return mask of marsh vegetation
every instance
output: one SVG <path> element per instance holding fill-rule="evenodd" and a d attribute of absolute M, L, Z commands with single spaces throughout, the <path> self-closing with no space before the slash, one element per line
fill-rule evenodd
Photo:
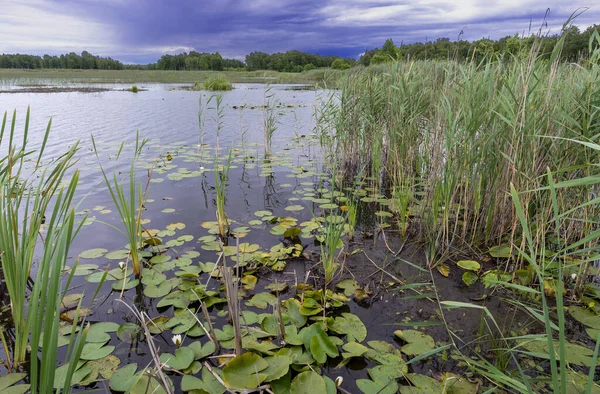
<path fill-rule="evenodd" d="M 490 57 L 478 62 L 394 62 L 346 72 L 338 90 L 301 90 L 279 85 L 243 86 L 221 93 L 176 91 L 152 86 L 134 96 L 123 89 L 76 97 L 82 103 L 59 126 L 5 114 L 0 133 L 0 259 L 2 266 L 1 348 L 4 354 L 0 387 L 14 392 L 99 391 L 142 393 L 221 393 L 230 392 L 315 393 L 385 393 L 598 392 L 597 362 L 600 333 L 598 270 L 598 171 L 600 123 L 600 50 L 595 50 L 583 66 L 559 62 L 563 41 L 558 41 L 549 59 L 541 56 L 537 45 L 507 61 Z M 132 120 L 131 134 L 113 135 L 125 120 Z M 24 94 L 14 96 L 44 106 L 45 97 Z M 68 112 L 72 93 L 56 93 Z"/>

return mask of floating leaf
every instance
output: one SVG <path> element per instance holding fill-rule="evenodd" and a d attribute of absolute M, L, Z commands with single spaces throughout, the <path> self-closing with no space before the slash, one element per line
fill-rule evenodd
<path fill-rule="evenodd" d="M 512 254 L 511 253 L 511 248 L 507 245 L 501 245 L 499 246 L 495 246 L 489 249 L 488 252 L 492 257 L 497 258 L 510 258 Z"/>
<path fill-rule="evenodd" d="M 300 205 L 290 205 L 292 206 L 288 206 L 284 209 L 287 211 L 300 211 L 304 209 L 304 206 Z"/>
<path fill-rule="evenodd" d="M 21 393 L 25 393 L 29 389 L 30 385 L 28 384 L 24 384 L 13 386 L 16 383 L 20 381 L 28 375 L 25 373 L 11 373 L 0 377 L 0 392 L 9 392 L 14 394 Z"/>
<path fill-rule="evenodd" d="M 394 332 L 394 335 L 408 343 L 401 348 L 402 352 L 408 355 L 417 355 L 425 353 L 435 348 L 435 342 L 432 337 L 421 332 L 416 330 L 398 330 Z"/>
<path fill-rule="evenodd" d="M 86 343 L 83 348 L 80 358 L 83 360 L 97 360 L 103 358 L 107 356 L 115 350 L 115 346 L 106 346 L 102 343 Z"/>
<path fill-rule="evenodd" d="M 359 284 L 356 280 L 352 279 L 346 279 L 341 281 L 336 284 L 336 287 L 344 290 L 344 295 L 348 296 L 346 297 L 351 297 L 354 293 L 354 291 L 360 288 Z"/>
<path fill-rule="evenodd" d="M 109 387 L 113 390 L 119 392 L 126 392 L 131 388 L 138 378 L 135 374 L 137 369 L 137 364 L 129 364 L 122 368 L 114 372 L 111 378 L 109 383 Z"/>
<path fill-rule="evenodd" d="M 157 286 L 153 284 L 148 284 L 144 289 L 144 295 L 150 298 L 158 298 L 166 296 L 171 291 L 172 287 L 171 282 L 166 281 Z"/>
<path fill-rule="evenodd" d="M 320 375 L 313 371 L 306 371 L 299 374 L 292 380 L 290 388 L 290 394 L 323 394 L 327 393 L 325 381 Z"/>
<path fill-rule="evenodd" d="M 458 266 L 466 270 L 475 271 L 475 272 L 479 270 L 481 268 L 480 264 L 476 261 L 472 260 L 461 260 L 457 262 Z"/>
<path fill-rule="evenodd" d="M 141 330 L 141 327 L 136 324 L 132 323 L 125 323 L 121 325 L 120 325 L 118 329 L 117 330 L 117 337 L 122 341 L 126 342 L 136 337 L 137 333 Z"/>
<path fill-rule="evenodd" d="M 337 357 L 339 353 L 337 348 L 321 327 L 321 323 L 316 323 L 310 327 L 314 327 L 310 341 L 310 350 L 312 355 L 316 361 L 322 364 L 327 361 L 327 356 L 333 357 Z"/>
<path fill-rule="evenodd" d="M 442 263 L 437 265 L 436 268 L 440 274 L 444 276 L 444 277 L 448 277 L 449 276 L 450 268 L 448 265 Z"/>
<path fill-rule="evenodd" d="M 123 260 L 127 258 L 129 254 L 129 250 L 127 250 L 123 249 L 123 250 L 112 251 L 112 252 L 106 254 L 104 257 L 111 260 Z"/>
<path fill-rule="evenodd" d="M 101 359 L 87 362 L 85 366 L 91 370 L 88 376 L 86 376 L 84 380 L 80 381 L 82 385 L 88 385 L 99 380 L 100 375 L 105 379 L 111 379 L 111 378 L 121 362 L 119 358 L 113 355 L 109 355 Z"/>
<path fill-rule="evenodd" d="M 241 356 L 230 360 L 223 369 L 223 379 L 226 385 L 230 388 L 253 389 L 259 386 L 268 376 L 266 373 L 262 373 L 269 365 L 263 358 L 254 353 L 248 352 Z"/>
<path fill-rule="evenodd" d="M 346 351 L 342 353 L 342 358 L 347 359 L 351 357 L 359 357 L 361 356 L 369 350 L 367 347 L 361 344 L 356 342 L 350 341 L 342 346 L 342 349 Z"/>
<path fill-rule="evenodd" d="M 436 380 L 430 377 L 424 375 L 412 373 L 406 375 L 406 376 L 412 384 L 412 386 L 400 386 L 400 394 L 422 394 L 437 393 L 442 392 L 442 387 L 440 383 Z"/>
<path fill-rule="evenodd" d="M 473 283 L 477 282 L 478 278 L 477 274 L 471 271 L 467 271 L 463 273 L 462 277 L 462 281 L 468 286 L 472 285 Z"/>
<path fill-rule="evenodd" d="M 172 231 L 185 229 L 186 225 L 183 223 L 179 222 L 175 222 L 166 226 L 166 229 Z"/>
<path fill-rule="evenodd" d="M 100 322 L 91 325 L 88 330 L 88 333 L 86 339 L 87 342 L 100 342 L 104 344 L 111 339 L 110 335 L 107 333 L 116 332 L 120 326 L 116 323 L 112 322 Z"/>
<path fill-rule="evenodd" d="M 355 340 L 357 342 L 361 342 L 365 340 L 367 335 L 367 329 L 358 316 L 350 313 L 342 313 L 342 317 L 336 317 L 330 327 L 333 331 L 339 334 L 346 334 L 349 341 Z"/>
<path fill-rule="evenodd" d="M 160 355 L 160 361 L 168 367 L 179 371 L 183 370 L 187 368 L 191 365 L 195 358 L 195 351 L 187 347 L 180 347 L 175 351 L 175 355 L 168 353 L 164 353 Z"/>
<path fill-rule="evenodd" d="M 79 255 L 80 258 L 87 259 L 94 259 L 102 257 L 106 252 L 107 254 L 108 250 L 103 248 L 97 248 L 93 249 L 90 249 L 83 252 Z"/>

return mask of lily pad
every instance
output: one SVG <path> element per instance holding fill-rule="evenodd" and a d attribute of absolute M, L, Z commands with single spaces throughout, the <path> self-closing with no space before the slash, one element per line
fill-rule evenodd
<path fill-rule="evenodd" d="M 421 332 L 416 330 L 398 330 L 394 332 L 394 335 L 408 343 L 406 345 L 402 346 L 401 351 L 408 355 L 417 355 L 425 353 L 431 350 L 435 349 L 435 342 L 432 337 Z"/>
<path fill-rule="evenodd" d="M 93 249 L 90 249 L 83 252 L 79 255 L 80 258 L 87 259 L 94 259 L 102 257 L 106 252 L 107 254 L 108 250 L 103 248 L 97 248 Z"/>
<path fill-rule="evenodd" d="M 259 386 L 268 376 L 267 374 L 263 372 L 269 365 L 263 358 L 254 353 L 248 352 L 231 360 L 227 363 L 223 369 L 223 379 L 226 385 L 230 388 L 253 389 Z"/>
<path fill-rule="evenodd" d="M 326 385 L 325 381 L 320 375 L 313 371 L 306 371 L 299 374 L 292 380 L 290 388 L 290 394 L 324 394 L 327 392 Z"/>
<path fill-rule="evenodd" d="M 107 356 L 115 350 L 115 346 L 106 346 L 102 343 L 86 343 L 83 348 L 80 358 L 83 360 L 97 360 L 103 358 Z"/>
<path fill-rule="evenodd" d="M 160 361 L 168 367 L 179 371 L 183 370 L 187 368 L 191 365 L 195 358 L 195 351 L 187 347 L 182 347 L 175 350 L 175 355 L 168 353 L 164 353 L 160 355 Z"/>
<path fill-rule="evenodd" d="M 489 249 L 488 252 L 492 257 L 497 258 L 510 258 L 511 256 L 511 248 L 507 245 L 502 245 L 498 246 L 495 246 Z"/>
<path fill-rule="evenodd" d="M 461 260 L 457 262 L 458 266 L 466 270 L 478 272 L 481 267 L 480 265 L 477 261 L 471 260 Z"/>

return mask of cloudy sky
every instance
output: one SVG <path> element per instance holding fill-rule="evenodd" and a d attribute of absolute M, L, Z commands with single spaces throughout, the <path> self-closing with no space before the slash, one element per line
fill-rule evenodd
<path fill-rule="evenodd" d="M 381 46 L 386 38 L 393 38 L 396 44 L 418 42 L 445 36 L 455 40 L 462 30 L 464 38 L 470 40 L 486 37 L 495 38 L 516 33 L 521 34 L 539 30 L 547 8 L 551 9 L 543 32 L 558 33 L 564 21 L 577 9 L 592 6 L 574 22 L 581 28 L 600 22 L 600 5 L 594 0 L 392 0 L 0 0 L 0 53 L 58 54 L 73 51 L 79 53 L 83 50 L 133 63 L 155 62 L 162 54 L 194 50 L 201 52 L 220 52 L 223 56 L 243 59 L 244 55 L 252 51 L 276 52 L 294 49 L 316 53 L 356 57 L 366 49 Z"/>

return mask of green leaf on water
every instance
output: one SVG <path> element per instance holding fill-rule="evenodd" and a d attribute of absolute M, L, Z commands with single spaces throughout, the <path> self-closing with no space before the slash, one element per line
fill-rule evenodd
<path fill-rule="evenodd" d="M 268 367 L 262 372 L 267 374 L 266 382 L 268 382 L 279 379 L 288 373 L 291 360 L 288 356 L 282 355 L 276 355 L 263 359 L 268 363 Z"/>
<path fill-rule="evenodd" d="M 343 345 L 342 348 L 345 352 L 342 353 L 342 358 L 347 359 L 353 357 L 359 357 L 366 353 L 369 349 L 365 346 L 359 343 L 353 341 L 349 341 L 349 342 Z"/>
<path fill-rule="evenodd" d="M 377 382 L 367 379 L 357 379 L 356 384 L 361 391 L 366 394 L 378 393 L 379 394 L 396 394 L 398 390 L 398 385 L 395 380 L 383 381 L 377 381 Z"/>
<path fill-rule="evenodd" d="M 94 259 L 102 257 L 106 252 L 107 254 L 108 250 L 103 248 L 97 248 L 93 249 L 90 249 L 83 252 L 79 255 L 80 258 L 87 259 Z"/>
<path fill-rule="evenodd" d="M 132 323 L 123 323 L 125 324 L 121 324 L 117 330 L 117 337 L 122 341 L 127 342 L 134 338 L 141 329 L 141 327 L 136 324 Z"/>
<path fill-rule="evenodd" d="M 89 368 L 90 368 L 90 372 L 81 383 L 83 385 L 88 385 L 99 380 L 100 376 L 105 379 L 109 379 L 111 378 L 121 362 L 119 358 L 113 355 L 110 355 L 98 360 L 89 361 L 84 365 Z"/>
<path fill-rule="evenodd" d="M 408 355 L 417 355 L 425 353 L 435 348 L 435 343 L 434 339 L 430 336 L 419 331 L 415 330 L 396 330 L 394 333 L 395 336 L 408 343 L 406 345 L 402 346 L 401 351 Z"/>
<path fill-rule="evenodd" d="M 425 394 L 442 392 L 442 387 L 440 383 L 436 380 L 430 377 L 424 375 L 413 373 L 405 375 L 412 384 L 412 386 L 400 386 L 400 394 Z"/>
<path fill-rule="evenodd" d="M 488 252 L 492 257 L 497 258 L 507 258 L 511 257 L 511 248 L 507 245 L 502 245 L 498 246 L 495 246 L 489 249 Z"/>
<path fill-rule="evenodd" d="M 328 336 L 321 326 L 321 323 L 316 323 L 310 327 L 314 327 L 312 333 L 310 340 L 310 350 L 312 355 L 318 363 L 322 364 L 327 361 L 327 356 L 333 357 L 337 357 L 339 353 L 338 349 Z"/>
<path fill-rule="evenodd" d="M 114 372 L 109 382 L 109 387 L 113 390 L 119 392 L 126 392 L 131 388 L 138 378 L 135 374 L 137 370 L 137 364 L 129 364 L 122 368 L 121 368 Z"/>
<path fill-rule="evenodd" d="M 259 210 L 254 213 L 255 216 L 260 217 L 268 216 L 272 215 L 272 212 L 267 210 Z"/>
<path fill-rule="evenodd" d="M 354 294 L 355 290 L 359 289 L 360 287 L 359 283 L 356 280 L 352 279 L 344 279 L 336 284 L 336 287 L 344 290 L 344 295 L 348 297 L 350 297 Z"/>
<path fill-rule="evenodd" d="M 270 293 L 266 292 L 262 292 L 255 295 L 249 300 L 245 303 L 250 306 L 254 306 L 261 309 L 266 309 L 269 305 L 274 306 L 277 302 L 277 297 Z"/>
<path fill-rule="evenodd" d="M 292 380 L 290 388 L 290 394 L 326 394 L 327 390 L 325 381 L 320 375 L 313 371 L 306 371 L 299 374 Z"/>
<path fill-rule="evenodd" d="M 13 385 L 20 381 L 28 375 L 25 373 L 11 373 L 0 377 L 0 392 L 9 392 L 14 394 L 21 393 L 25 393 L 29 389 L 30 385 L 29 384 Z"/>
<path fill-rule="evenodd" d="M 471 271 L 467 271 L 463 273 L 462 277 L 462 281 L 468 286 L 472 285 L 473 283 L 477 282 L 478 278 L 477 274 Z"/>
<path fill-rule="evenodd" d="M 175 355 L 168 353 L 164 353 L 160 355 L 160 361 L 168 367 L 177 370 L 183 370 L 187 368 L 191 365 L 195 358 L 195 351 L 187 347 L 180 347 L 175 351 Z"/>
<path fill-rule="evenodd" d="M 107 333 L 116 332 L 120 326 L 116 323 L 112 322 L 100 322 L 91 325 L 88 330 L 88 333 L 86 339 L 87 342 L 100 342 L 104 344 L 111 339 L 110 335 Z"/>
<path fill-rule="evenodd" d="M 144 291 L 144 295 L 150 298 L 158 298 L 166 296 L 172 289 L 171 282 L 167 281 L 163 281 L 160 285 L 156 286 L 157 285 L 151 284 L 145 286 Z"/>
<path fill-rule="evenodd" d="M 129 254 L 129 250 L 124 249 L 122 250 L 118 250 L 107 253 L 104 257 L 111 260 L 123 260 L 127 258 Z"/>
<path fill-rule="evenodd" d="M 477 271 L 481 268 L 480 264 L 476 261 L 472 260 L 461 260 L 456 263 L 459 267 L 460 267 L 466 270 L 473 271 Z"/>
<path fill-rule="evenodd" d="M 349 341 L 355 340 L 357 342 L 361 342 L 365 340 L 367 335 L 367 330 L 365 326 L 362 322 L 357 316 L 350 313 L 342 313 L 342 317 L 336 317 L 330 327 L 331 330 L 339 334 L 343 334 L 347 335 Z"/>
<path fill-rule="evenodd" d="M 253 389 L 259 386 L 268 376 L 267 374 L 263 372 L 269 365 L 263 358 L 251 352 L 247 352 L 241 356 L 230 360 L 223 369 L 223 379 L 226 385 L 230 388 L 249 389 Z"/>
<path fill-rule="evenodd" d="M 300 211 L 304 209 L 304 206 L 300 205 L 290 205 L 292 206 L 288 206 L 284 209 L 287 211 Z"/>
<path fill-rule="evenodd" d="M 81 357 L 79 357 L 83 360 L 97 360 L 103 358 L 107 356 L 115 350 L 115 346 L 104 346 L 103 343 L 86 343 L 82 350 Z"/>
<path fill-rule="evenodd" d="M 54 389 L 61 389 L 65 386 L 67 371 L 68 373 L 69 364 L 64 364 L 56 369 L 54 379 Z M 80 383 L 91 371 L 91 369 L 85 366 L 83 366 L 75 371 L 72 376 L 71 381 L 71 385 L 76 385 Z"/>

